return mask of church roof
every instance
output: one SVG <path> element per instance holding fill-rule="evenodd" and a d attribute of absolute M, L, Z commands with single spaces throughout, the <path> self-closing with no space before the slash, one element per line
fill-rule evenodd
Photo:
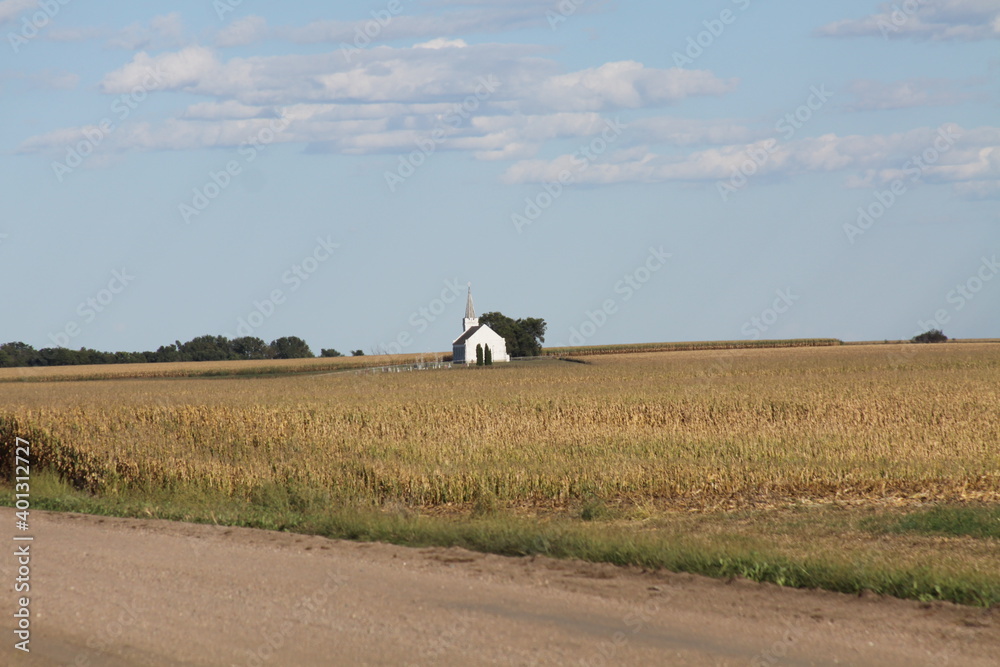
<path fill-rule="evenodd" d="M 474 334 L 481 329 L 487 325 L 477 325 L 472 327 L 471 327 L 462 334 L 459 338 L 454 341 L 453 345 L 458 345 L 463 344 Z"/>

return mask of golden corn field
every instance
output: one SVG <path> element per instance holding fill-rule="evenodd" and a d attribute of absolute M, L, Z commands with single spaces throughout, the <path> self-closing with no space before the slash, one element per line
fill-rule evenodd
<path fill-rule="evenodd" d="M 766 348 L 786 348 L 843 345 L 844 343 L 838 339 L 787 339 L 785 340 L 750 340 L 728 341 L 672 342 L 584 346 L 557 348 L 544 348 L 542 354 L 548 356 L 579 356 L 617 354 L 628 354 L 646 352 L 747 349 Z"/>
<path fill-rule="evenodd" d="M 274 360 L 252 360 L 131 364 L 111 364 L 96 366 L 21 367 L 0 368 L 0 382 L 11 381 L 71 381 L 89 379 L 206 377 L 233 375 L 268 375 L 323 372 L 366 368 L 405 363 L 429 363 L 451 358 L 449 354 L 370 355 L 371 356 Z"/>
<path fill-rule="evenodd" d="M 513 507 L 560 508 L 585 497 L 684 508 L 739 506 L 800 500 L 1000 500 L 1000 344 L 973 344 L 847 346 L 626 354 L 587 357 L 587 364 L 548 360 L 484 368 L 373 374 L 344 373 L 271 377 L 109 379 L 67 382 L 0 382 L 0 440 L 7 449 L 16 435 L 32 439 L 37 466 L 55 470 L 79 487 L 108 494 L 129 486 L 209 489 L 240 497 L 271 486 L 317 491 L 350 502 L 458 508 L 486 499 Z"/>

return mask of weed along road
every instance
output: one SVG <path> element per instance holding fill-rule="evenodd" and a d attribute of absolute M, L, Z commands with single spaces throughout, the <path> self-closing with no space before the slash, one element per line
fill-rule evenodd
<path fill-rule="evenodd" d="M 33 631 L 30 654 L 15 652 L 9 631 L 1 664 L 97 666 L 138 665 L 568 665 L 992 665 L 1000 651 L 1000 625 L 993 611 L 951 605 L 784 589 L 778 587 L 543 558 L 506 558 L 453 549 L 418 549 L 219 526 L 35 512 L 31 603 Z M 13 581 L 17 566 L 9 556 L 2 560 L 5 581 Z M 13 508 L 4 508 L 2 522 L 14 524 Z M 11 609 L 13 595 L 9 589 L 4 608 Z"/>

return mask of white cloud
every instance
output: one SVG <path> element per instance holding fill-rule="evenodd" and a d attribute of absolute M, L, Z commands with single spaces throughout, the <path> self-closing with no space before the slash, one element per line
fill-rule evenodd
<path fill-rule="evenodd" d="M 393 14 L 386 9 L 376 10 L 384 13 L 378 18 L 363 13 L 364 18 L 357 20 L 317 20 L 302 26 L 269 26 L 263 18 L 253 16 L 237 20 L 217 33 L 215 43 L 219 46 L 236 46 L 257 43 L 266 39 L 280 39 L 302 44 L 325 43 L 363 48 L 399 40 L 441 40 L 443 35 L 468 35 L 480 33 L 496 33 L 511 30 L 549 27 L 546 11 L 553 9 L 553 3 L 548 0 L 530 0 L 515 2 L 481 2 L 437 3 L 458 8 L 435 15 L 417 15 L 405 11 Z M 573 13 L 580 14 L 602 11 L 607 2 L 589 0 Z"/>
<path fill-rule="evenodd" d="M 464 48 L 469 45 L 462 39 L 456 39 L 438 38 L 427 42 L 415 44 L 414 48 L 438 49 L 447 48 Z"/>
<path fill-rule="evenodd" d="M 629 134 L 633 137 L 639 137 L 641 141 L 651 143 L 665 143 L 680 146 L 704 144 L 731 144 L 765 138 L 771 135 L 758 131 L 753 131 L 743 125 L 731 120 L 706 120 L 662 116 L 636 120 L 629 124 Z"/>
<path fill-rule="evenodd" d="M 411 150 L 416 140 L 443 126 L 447 140 L 442 150 L 471 151 L 479 160 L 520 159 L 533 156 L 547 141 L 598 134 L 604 127 L 600 112 L 659 107 L 691 96 L 724 94 L 736 84 L 704 71 L 647 68 L 639 62 L 617 62 L 576 72 L 562 73 L 557 62 L 536 56 L 536 47 L 491 44 L 469 45 L 460 40 L 436 40 L 422 46 L 405 48 L 373 47 L 348 63 L 339 52 L 304 55 L 223 59 L 215 50 L 198 46 L 161 54 L 136 53 L 131 62 L 104 76 L 100 89 L 107 94 L 124 94 L 157 78 L 156 90 L 204 95 L 212 99 L 192 105 L 175 115 L 180 124 L 162 124 L 163 140 L 152 138 L 158 127 L 149 126 L 144 134 L 124 134 L 115 142 L 123 150 L 129 137 L 136 139 L 135 149 L 187 147 L 189 137 L 200 136 L 210 146 L 221 146 L 238 135 L 243 120 L 273 117 L 280 109 L 296 111 L 296 131 L 285 135 L 308 143 L 311 151 L 373 152 Z M 668 137 L 664 124 L 646 123 L 643 131 L 658 141 L 672 139 L 680 143 L 745 139 L 745 130 L 724 122 L 724 127 L 689 120 L 683 128 L 677 123 Z M 342 135 L 351 122 L 380 122 L 360 125 L 368 134 Z M 218 125 L 215 132 L 196 132 L 188 126 L 194 122 Z"/>
<path fill-rule="evenodd" d="M 851 111 L 900 109 L 907 108 L 953 105 L 971 98 L 971 94 L 960 91 L 959 82 L 943 79 L 916 78 L 888 83 L 866 79 L 858 80 L 851 83 L 849 91 L 855 98 L 854 102 L 845 106 Z"/>
<path fill-rule="evenodd" d="M 901 37 L 911 37 L 916 39 L 973 41 L 1000 38 L 1000 7 L 995 0 L 911 0 L 910 2 L 882 3 L 876 13 L 860 19 L 847 19 L 834 22 L 818 28 L 818 35 L 834 37 L 879 36 L 890 38 Z"/>
<path fill-rule="evenodd" d="M 209 81 L 214 81 L 229 75 L 235 75 L 238 67 L 234 66 L 227 73 L 211 49 L 194 45 L 180 51 L 162 54 L 154 57 L 142 52 L 136 54 L 130 63 L 117 70 L 106 75 L 101 83 L 102 92 L 112 94 L 126 93 L 148 80 L 150 73 L 154 73 L 161 81 L 157 89 L 163 90 L 197 88 Z"/>
<path fill-rule="evenodd" d="M 527 115 L 503 115 L 481 116 L 472 119 L 471 124 L 474 128 L 492 134 L 516 133 L 519 138 L 536 142 L 559 138 L 582 136 L 587 136 L 599 132 L 606 127 L 603 118 L 599 113 L 588 112 L 562 113 Z"/>
<path fill-rule="evenodd" d="M 104 77 L 99 88 L 108 95 L 127 93 L 156 77 L 158 94 L 174 92 L 205 96 L 205 101 L 189 102 L 166 121 L 124 124 L 100 148 L 105 152 L 237 146 L 270 120 L 283 114 L 293 121 L 278 141 L 303 145 L 311 152 L 362 154 L 410 151 L 436 129 L 444 131 L 440 149 L 469 152 L 477 159 L 514 161 L 503 177 L 509 183 L 552 181 L 576 162 L 569 153 L 550 160 L 535 157 L 553 143 L 598 136 L 608 116 L 639 109 L 642 117 L 630 119 L 618 150 L 595 161 L 577 182 L 595 184 L 629 182 L 707 182 L 729 178 L 747 159 L 748 149 L 768 150 L 768 160 L 757 169 L 761 175 L 785 178 L 807 173 L 843 172 L 849 187 L 874 187 L 899 176 L 906 159 L 925 150 L 934 141 L 935 128 L 921 128 L 895 134 L 796 136 L 795 140 L 776 144 L 767 132 L 730 119 L 703 119 L 655 115 L 655 111 L 697 96 L 725 95 L 738 85 L 735 79 L 722 79 L 707 70 L 655 69 L 633 61 L 617 61 L 568 73 L 532 46 L 468 43 L 441 38 L 413 47 L 372 46 L 348 62 L 338 50 L 315 54 L 226 58 L 215 50 L 198 45 L 154 55 L 143 51 Z M 927 181 L 960 184 L 967 194 L 989 191 L 1000 177 L 1000 129 L 981 128 L 964 132 L 955 146 L 921 174 Z M 897 108 L 955 101 L 961 83 L 915 78 L 887 85 L 858 80 L 852 87 L 856 108 Z M 80 135 L 82 128 L 63 128 L 24 141 L 18 152 L 59 151 Z M 252 20 L 241 28 L 255 34 L 263 25 Z"/>
<path fill-rule="evenodd" d="M 736 89 L 736 79 L 722 80 L 706 70 L 665 69 L 649 69 L 635 61 L 610 62 L 599 67 L 547 78 L 540 83 L 535 98 L 541 104 L 550 108 L 568 110 L 597 110 L 619 108 L 637 108 L 675 102 L 687 97 L 707 95 L 722 95 Z"/>
<path fill-rule="evenodd" d="M 992 188 L 991 183 L 1000 178 L 1000 128 L 985 127 L 967 131 L 955 126 L 956 139 L 951 147 L 940 151 L 939 128 L 920 128 L 892 135 L 825 135 L 776 144 L 771 140 L 725 146 L 686 153 L 657 154 L 643 148 L 608 156 L 578 174 L 579 164 L 569 153 L 550 160 L 526 160 L 513 164 L 504 175 L 504 181 L 510 183 L 540 183 L 557 181 L 562 170 L 569 170 L 579 183 L 606 184 L 629 182 L 708 182 L 728 179 L 749 160 L 751 152 L 769 155 L 756 169 L 756 174 L 786 177 L 808 173 L 856 170 L 847 179 L 848 186 L 868 188 L 883 185 L 896 179 L 913 180 L 919 164 L 919 179 L 931 182 L 961 184 L 960 192 L 979 192 Z"/>
<path fill-rule="evenodd" d="M 274 120 L 273 116 L 239 119 L 230 119 L 208 122 L 195 119 L 174 119 L 161 123 L 137 122 L 123 125 L 107 136 L 95 150 L 95 154 L 140 150 L 145 151 L 199 149 L 209 146 L 222 146 L 235 147 L 258 136 L 261 131 L 272 126 Z M 383 135 L 386 129 L 384 120 L 329 122 L 310 123 L 296 117 L 294 113 L 286 110 L 286 116 L 290 121 L 289 127 L 276 135 L 275 143 L 304 143 L 325 135 L 349 148 L 352 139 L 359 137 L 377 137 Z M 76 128 L 64 128 L 31 138 L 18 147 L 17 153 L 53 152 L 60 153 L 71 145 L 85 138 L 85 131 L 98 129 L 96 125 Z"/>
<path fill-rule="evenodd" d="M 146 24 L 136 22 L 120 29 L 115 29 L 105 26 L 77 26 L 53 25 L 45 31 L 45 40 L 57 42 L 84 42 L 94 40 L 105 40 L 105 47 L 130 51 L 147 50 L 161 50 L 182 47 L 188 40 L 180 13 L 174 12 L 169 14 L 155 16 Z"/>
<path fill-rule="evenodd" d="M 238 19 L 229 24 L 217 33 L 216 41 L 219 46 L 227 47 L 247 45 L 259 42 L 269 37 L 272 33 L 265 19 L 259 16 L 253 15 Z"/>
<path fill-rule="evenodd" d="M 485 150 L 479 150 L 474 153 L 476 159 L 486 161 L 519 159 L 527 157 L 535 153 L 537 149 L 535 145 L 513 142 L 504 142 L 499 147 Z"/>
<path fill-rule="evenodd" d="M 203 47 L 190 47 L 181 51 L 151 56 L 143 52 L 136 55 L 132 62 L 106 76 L 102 85 L 106 93 L 122 92 L 132 87 L 151 69 L 162 70 L 166 79 L 165 89 L 179 90 L 252 104 L 284 105 L 305 101 L 321 102 L 350 101 L 356 102 L 420 101 L 438 98 L 459 99 L 473 90 L 484 70 L 481 66 L 484 58 L 503 54 L 487 47 L 467 56 L 460 57 L 434 49 L 373 49 L 359 62 L 348 65 L 338 51 L 324 54 L 220 59 L 213 50 Z M 510 67 L 525 67 L 512 61 Z"/>
<path fill-rule="evenodd" d="M 174 13 L 156 16 L 151 19 L 148 26 L 137 23 L 133 23 L 112 36 L 108 41 L 108 47 L 133 51 L 143 49 L 156 49 L 171 48 L 181 45 L 184 39 L 184 29 L 180 14 Z"/>
<path fill-rule="evenodd" d="M 10 22 L 15 20 L 22 14 L 30 10 L 38 8 L 38 0 L 2 0 L 0 3 L 0 24 Z"/>
<path fill-rule="evenodd" d="M 933 127 L 886 135 L 827 135 L 802 137 L 773 146 L 769 133 L 731 119 L 706 119 L 656 115 L 656 111 L 693 97 L 726 95 L 737 87 L 738 80 L 721 78 L 709 71 L 653 68 L 636 61 L 617 61 L 569 72 L 537 46 L 510 44 L 471 44 L 459 39 L 437 37 L 411 47 L 370 46 L 348 60 L 339 49 L 323 53 L 228 58 L 214 49 L 196 45 L 154 54 L 140 50 L 129 62 L 104 76 L 99 89 L 109 95 L 125 94 L 155 78 L 157 94 L 182 93 L 205 98 L 193 103 L 188 100 L 165 121 L 125 123 L 101 147 L 102 153 L 237 146 L 274 118 L 284 114 L 292 122 L 277 141 L 304 145 L 309 151 L 360 154 L 410 151 L 436 129 L 444 131 L 440 149 L 469 152 L 477 159 L 514 161 L 503 178 L 512 183 L 551 181 L 575 163 L 570 153 L 550 160 L 536 157 L 554 143 L 600 135 L 608 117 L 634 110 L 618 149 L 594 162 L 578 180 L 584 183 L 655 182 L 702 182 L 729 178 L 747 159 L 748 149 L 769 150 L 759 173 L 783 178 L 805 173 L 844 172 L 850 186 L 871 187 L 897 176 L 905 159 L 922 151 L 935 139 Z M 954 148 L 923 173 L 927 181 L 961 183 L 968 193 L 988 190 L 1000 176 L 1000 132 L 992 127 L 964 132 Z M 853 83 L 854 108 L 884 109 L 952 102 L 961 96 L 961 83 L 915 78 L 886 85 L 864 80 Z M 80 127 L 55 130 L 23 141 L 18 152 L 59 151 L 82 135 Z M 247 17 L 217 34 L 219 44 L 249 43 L 271 30 L 261 18 Z M 180 39 L 184 34 L 179 19 L 170 14 L 150 22 L 148 35 L 140 30 L 134 39 Z M 76 80 L 53 78 L 53 85 L 76 85 Z"/>
<path fill-rule="evenodd" d="M 654 110 L 676 104 L 691 96 L 725 95 L 738 84 L 705 70 L 653 69 L 634 61 L 611 62 L 578 71 L 564 72 L 556 61 L 539 56 L 537 47 L 495 44 L 470 45 L 460 40 L 436 39 L 415 47 L 370 47 L 349 62 L 337 51 L 316 54 L 225 59 L 213 49 L 198 46 L 152 55 L 139 51 L 129 63 L 105 75 L 100 90 L 115 96 L 147 83 L 152 73 L 158 78 L 157 90 L 203 95 L 209 99 L 188 105 L 167 121 L 123 126 L 106 145 L 107 151 L 156 150 L 237 146 L 268 120 L 284 114 L 293 120 L 279 141 L 305 145 L 309 151 L 357 154 L 410 151 L 436 129 L 444 131 L 440 149 L 469 152 L 479 160 L 514 160 L 503 179 L 513 183 L 552 181 L 575 162 L 570 154 L 546 160 L 534 157 L 553 142 L 598 136 L 609 113 L 643 109 L 643 118 L 631 119 L 618 151 L 595 161 L 578 182 L 593 183 L 691 181 L 702 182 L 729 178 L 747 159 L 748 149 L 769 149 L 775 140 L 766 132 L 729 119 L 712 120 L 650 115 Z M 779 177 L 818 172 L 844 172 L 849 185 L 868 188 L 896 177 L 907 157 L 920 154 L 934 139 L 934 129 L 924 128 L 888 135 L 824 135 L 776 144 L 759 173 Z M 930 182 L 987 183 L 1000 178 L 997 131 L 989 127 L 964 133 L 956 146 L 923 174 Z M 862 80 L 852 86 L 857 108 L 888 108 L 931 103 L 955 94 L 955 86 L 940 80 L 911 80 L 885 86 Z M 17 149 L 23 153 L 57 149 L 81 129 L 67 128 L 29 139 Z M 251 21 L 244 28 L 256 32 L 263 24 Z M 968 185 L 969 192 L 988 187 Z"/>
<path fill-rule="evenodd" d="M 265 117 L 273 117 L 281 114 L 275 110 L 257 106 L 246 105 L 233 100 L 229 100 L 222 102 L 205 102 L 192 105 L 185 110 L 181 116 L 185 119 L 208 120 L 222 120 L 243 119 Z"/>
<path fill-rule="evenodd" d="M 692 96 L 725 94 L 735 86 L 735 82 L 721 80 L 708 71 L 647 68 L 636 62 L 609 63 L 598 68 L 559 74 L 557 62 L 532 56 L 528 47 L 489 44 L 470 46 L 449 41 L 447 48 L 370 48 L 349 64 L 339 52 L 306 55 L 221 59 L 213 50 L 199 46 L 152 56 L 142 51 L 128 64 L 105 76 L 101 87 L 106 93 L 126 92 L 148 76 L 150 70 L 162 71 L 165 81 L 159 89 L 185 91 L 253 105 L 287 105 L 301 102 L 406 103 L 449 101 L 455 103 L 482 89 L 485 79 L 499 82 L 499 91 L 490 91 L 488 106 L 508 102 L 525 111 L 591 111 L 662 106 Z"/>
<path fill-rule="evenodd" d="M 445 35 L 465 35 L 500 32 L 534 28 L 549 28 L 546 12 L 555 6 L 548 0 L 534 0 L 528 2 L 476 3 L 463 2 L 461 8 L 434 15 L 419 15 L 403 12 L 379 21 L 370 16 L 358 21 L 342 21 L 320 20 L 301 27 L 274 28 L 273 34 L 297 43 L 323 43 L 359 45 L 382 44 L 392 41 L 415 39 L 435 39 Z M 577 9 L 579 14 L 600 10 L 603 3 L 592 0 Z"/>

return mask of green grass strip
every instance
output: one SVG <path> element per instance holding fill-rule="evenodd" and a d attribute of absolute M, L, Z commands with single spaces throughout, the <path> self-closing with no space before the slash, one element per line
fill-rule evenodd
<path fill-rule="evenodd" d="M 910 513 L 901 517 L 895 516 L 879 516 L 870 518 L 863 523 L 863 527 L 873 532 L 882 533 L 960 536 L 965 536 L 983 539 L 1000 539 L 1000 506 L 991 505 L 973 506 L 940 505 Z"/>

